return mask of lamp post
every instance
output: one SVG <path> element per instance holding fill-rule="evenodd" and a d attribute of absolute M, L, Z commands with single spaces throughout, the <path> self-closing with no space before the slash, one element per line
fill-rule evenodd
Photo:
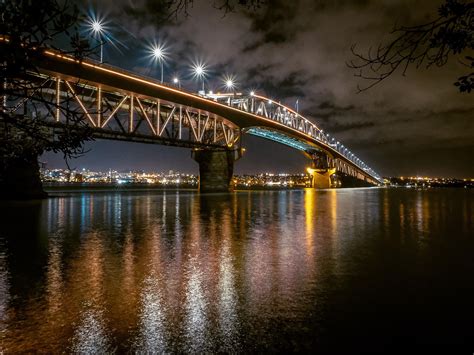
<path fill-rule="evenodd" d="M 157 45 L 159 46 L 154 46 L 152 49 L 152 54 L 154 58 L 154 59 L 159 61 L 161 66 L 161 83 L 163 83 L 163 64 L 165 55 L 165 51 L 163 47 L 164 46 Z"/>
<path fill-rule="evenodd" d="M 197 80 L 201 79 L 202 81 L 202 90 L 205 94 L 205 90 L 204 81 L 206 73 L 205 70 L 205 65 L 201 63 L 198 63 L 193 66 L 193 75 L 199 79 Z"/>
<path fill-rule="evenodd" d="M 225 76 L 223 79 L 224 84 L 227 91 L 231 91 L 232 92 L 232 96 L 235 97 L 235 85 L 236 87 L 235 81 L 235 77 L 233 76 Z M 229 98 L 229 103 L 231 107 L 232 104 L 232 100 L 233 99 Z"/>
<path fill-rule="evenodd" d="M 90 22 L 91 29 L 94 34 L 99 38 L 100 46 L 100 63 L 103 63 L 103 48 L 104 42 L 102 39 L 102 34 L 104 31 L 104 27 L 101 21 L 97 19 L 95 19 Z"/>

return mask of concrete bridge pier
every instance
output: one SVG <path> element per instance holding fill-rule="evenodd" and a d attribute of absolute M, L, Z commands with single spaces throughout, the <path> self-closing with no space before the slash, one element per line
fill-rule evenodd
<path fill-rule="evenodd" d="M 312 187 L 318 189 L 323 189 L 327 188 L 336 187 L 337 181 L 333 181 L 332 177 L 335 173 L 335 168 L 330 168 L 332 169 L 311 169 L 310 174 L 311 172 L 312 180 Z"/>
<path fill-rule="evenodd" d="M 196 149 L 192 151 L 192 157 L 199 165 L 199 188 L 200 192 L 227 192 L 233 190 L 232 182 L 234 163 L 238 158 L 239 160 L 241 154 L 240 150 L 218 150 Z"/>
<path fill-rule="evenodd" d="M 312 161 L 312 167 L 307 170 L 311 175 L 312 180 L 311 187 L 319 189 L 329 188 L 333 187 L 337 187 L 338 181 L 334 179 L 336 171 L 336 169 L 334 166 L 334 160 L 330 156 L 323 152 L 315 152 L 309 156 Z"/>

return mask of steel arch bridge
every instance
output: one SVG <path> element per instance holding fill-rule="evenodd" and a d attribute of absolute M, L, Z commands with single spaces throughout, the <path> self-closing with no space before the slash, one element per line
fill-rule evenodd
<path fill-rule="evenodd" d="M 201 189 L 207 184 L 202 180 L 209 180 L 208 190 L 223 190 L 229 184 L 234 160 L 241 156 L 240 139 L 242 134 L 250 134 L 281 143 L 303 152 L 313 161 L 313 169 L 309 169 L 316 187 L 338 186 L 333 180 L 335 176 L 346 176 L 365 185 L 376 185 L 383 182 L 379 175 L 342 145 L 332 143 L 324 132 L 313 123 L 290 108 L 257 94 L 244 95 L 235 93 L 198 95 L 116 67 L 88 59 L 80 61 L 70 56 L 51 50 L 44 50 L 35 64 L 39 72 L 33 72 L 24 80 L 33 82 L 34 91 L 26 98 L 4 108 L 12 114 L 28 106 L 28 100 L 34 101 L 36 96 L 48 97 L 51 105 L 46 105 L 49 113 L 48 126 L 59 127 L 67 123 L 67 117 L 62 114 L 61 105 L 76 105 L 84 120 L 91 128 L 95 137 L 102 138 L 179 146 L 193 148 L 195 158 L 200 164 Z"/>

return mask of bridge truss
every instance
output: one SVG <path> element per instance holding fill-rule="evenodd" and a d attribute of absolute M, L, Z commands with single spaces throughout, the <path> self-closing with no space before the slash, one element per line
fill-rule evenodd
<path fill-rule="evenodd" d="M 382 182 L 381 177 L 371 168 L 355 155 L 346 147 L 334 139 L 330 139 L 328 134 L 324 133 L 318 126 L 292 109 L 268 98 L 252 92 L 250 95 L 243 95 L 239 93 L 217 94 L 209 94 L 205 96 L 215 101 L 261 117 L 278 123 L 288 128 L 302 133 L 313 140 L 317 141 L 321 146 L 327 149 L 323 149 L 331 154 L 327 156 L 327 166 L 330 168 L 335 168 L 339 171 L 363 180 L 365 175 L 374 179 L 374 183 Z M 302 151 L 311 156 L 319 154 L 322 150 L 317 148 L 307 140 L 297 139 L 281 132 L 260 127 L 251 127 L 244 132 L 268 139 L 276 141 Z"/>
<path fill-rule="evenodd" d="M 131 92 L 107 88 L 95 83 L 58 77 L 32 72 L 22 87 L 22 93 L 14 92 L 4 100 L 6 104 L 5 110 L 12 115 L 22 111 L 30 119 L 42 120 L 43 125 L 60 128 L 65 124 L 72 124 L 71 113 L 80 118 L 81 125 L 88 125 L 94 137 L 98 138 L 130 141 L 196 148 L 219 149 L 235 149 L 239 146 L 241 132 L 238 126 L 220 116 L 192 107 Z"/>

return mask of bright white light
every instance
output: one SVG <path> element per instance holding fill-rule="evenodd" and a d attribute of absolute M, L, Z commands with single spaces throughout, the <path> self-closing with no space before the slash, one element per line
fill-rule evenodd
<path fill-rule="evenodd" d="M 194 68 L 195 73 L 199 76 L 203 76 L 204 74 L 204 69 L 202 65 L 198 65 Z"/>
<path fill-rule="evenodd" d="M 177 84 L 179 81 L 180 80 L 176 77 L 173 78 L 173 83 Z"/>
<path fill-rule="evenodd" d="M 147 47 L 147 50 L 149 57 L 152 61 L 157 61 L 161 63 L 162 66 L 167 59 L 169 54 L 165 45 L 162 43 L 152 42 L 154 43 L 150 43 Z"/>
<path fill-rule="evenodd" d="M 153 57 L 158 60 L 163 60 L 165 56 L 165 51 L 163 46 L 159 45 L 156 45 L 151 48 L 152 53 Z"/>
<path fill-rule="evenodd" d="M 272 100 L 268 100 L 268 104 L 272 104 Z"/>
<path fill-rule="evenodd" d="M 250 93 L 251 96 L 254 96 L 255 94 L 254 90 L 253 92 L 252 90 Z"/>
<path fill-rule="evenodd" d="M 154 56 L 160 59 L 162 58 L 163 54 L 161 49 L 159 48 L 155 48 L 153 52 Z"/>
<path fill-rule="evenodd" d="M 213 95 L 213 91 L 211 91 L 213 90 L 209 91 L 209 95 Z"/>
<path fill-rule="evenodd" d="M 231 75 L 224 75 L 224 76 L 222 79 L 223 87 L 228 90 L 231 91 L 229 90 L 235 89 L 236 85 L 236 81 L 235 76 Z"/>
<path fill-rule="evenodd" d="M 207 66 L 202 62 L 196 61 L 198 62 L 193 62 L 191 68 L 191 72 L 194 79 L 197 79 L 198 83 L 200 80 L 202 83 L 202 90 L 204 93 L 205 89 L 205 84 L 204 86 L 206 75 L 207 77 Z"/>
<path fill-rule="evenodd" d="M 100 21 L 96 20 L 94 20 L 91 25 L 93 31 L 97 33 L 98 33 L 102 32 L 103 28 L 103 27 Z"/>
<path fill-rule="evenodd" d="M 91 33 L 94 35 L 100 35 L 106 32 L 107 30 L 107 26 L 105 21 L 97 15 L 95 14 L 91 14 L 86 20 L 86 25 Z"/>

